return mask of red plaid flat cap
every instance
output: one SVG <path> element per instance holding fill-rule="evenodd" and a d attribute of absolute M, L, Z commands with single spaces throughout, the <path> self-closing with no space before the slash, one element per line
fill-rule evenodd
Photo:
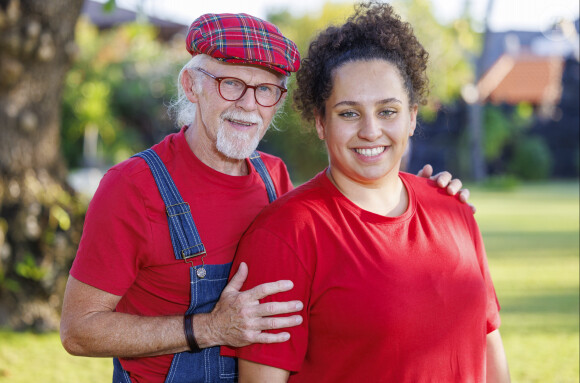
<path fill-rule="evenodd" d="M 271 23 L 247 14 L 213 14 L 209 13 L 201 16 L 191 24 L 186 40 L 187 51 L 193 56 L 200 53 L 207 54 L 219 60 L 231 63 L 243 63 L 263 66 L 288 76 L 299 69 L 300 63 L 300 55 L 295 43 L 282 35 L 279 29 Z"/>

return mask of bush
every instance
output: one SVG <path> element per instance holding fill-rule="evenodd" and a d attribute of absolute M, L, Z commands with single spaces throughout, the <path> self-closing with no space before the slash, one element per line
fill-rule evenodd
<path fill-rule="evenodd" d="M 519 179 L 515 175 L 501 174 L 503 175 L 492 176 L 487 178 L 484 183 L 483 186 L 489 189 L 495 190 L 506 191 L 514 191 L 519 187 L 521 183 Z"/>
<path fill-rule="evenodd" d="M 509 165 L 509 169 L 513 174 L 526 180 L 537 180 L 546 179 L 551 173 L 553 161 L 552 156 L 548 147 L 544 140 L 540 137 L 536 136 L 529 136 L 516 143 L 513 157 Z"/>
<path fill-rule="evenodd" d="M 500 108 L 493 106 L 486 106 L 484 113 L 484 139 L 483 148 L 486 161 L 491 162 L 500 160 L 505 147 L 513 138 L 514 134 L 512 124 L 510 120 Z"/>

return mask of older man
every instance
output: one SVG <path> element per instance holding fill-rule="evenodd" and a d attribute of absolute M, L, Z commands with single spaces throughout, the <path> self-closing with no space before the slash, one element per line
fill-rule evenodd
<path fill-rule="evenodd" d="M 262 285 L 241 294 L 239 290 L 249 272 L 243 263 L 232 280 L 226 285 L 230 267 L 239 238 L 252 220 L 267 203 L 293 188 L 285 166 L 281 159 L 254 151 L 286 96 L 286 77 L 299 68 L 299 54 L 295 45 L 272 24 L 246 14 L 205 14 L 191 24 L 187 39 L 187 49 L 193 56 L 179 74 L 180 96 L 177 107 L 178 120 L 183 126 L 179 133 L 169 135 L 161 143 L 111 168 L 101 182 L 88 210 L 83 235 L 65 293 L 61 326 L 62 343 L 69 353 L 83 356 L 114 357 L 114 382 L 221 382 L 237 380 L 234 359 L 219 356 L 219 345 L 243 346 L 252 343 L 284 342 L 289 338 L 289 333 L 269 334 L 261 331 L 295 326 L 303 321 L 299 315 L 271 317 L 300 311 L 302 303 L 297 301 L 260 304 L 259 300 L 265 296 L 292 289 L 292 281 L 278 281 Z M 456 181 L 449 184 L 450 174 L 444 173 L 438 183 L 454 194 L 461 185 Z"/>

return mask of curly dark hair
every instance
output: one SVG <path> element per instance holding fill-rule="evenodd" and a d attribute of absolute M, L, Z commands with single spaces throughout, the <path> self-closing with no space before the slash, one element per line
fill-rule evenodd
<path fill-rule="evenodd" d="M 332 90 L 332 74 L 335 69 L 348 62 L 363 60 L 384 59 L 397 67 L 405 85 L 410 104 L 425 104 L 428 91 L 428 79 L 426 74 L 428 54 L 415 36 L 411 24 L 402 21 L 390 5 L 375 1 L 370 1 L 356 5 L 354 14 L 341 26 L 330 26 L 319 34 L 310 44 L 307 57 L 302 62 L 301 67 L 297 74 L 297 88 L 293 96 L 295 105 L 306 121 L 313 121 L 316 114 L 325 114 L 324 106 Z"/>

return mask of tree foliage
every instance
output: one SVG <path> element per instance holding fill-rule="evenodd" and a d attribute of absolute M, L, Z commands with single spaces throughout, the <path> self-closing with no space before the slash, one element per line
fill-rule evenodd
<path fill-rule="evenodd" d="M 503 174 L 521 179 L 530 180 L 544 179 L 550 176 L 553 164 L 552 154 L 544 138 L 530 133 L 534 123 L 532 106 L 526 103 L 521 103 L 514 107 L 487 105 L 484 112 L 484 154 L 491 174 L 496 176 Z"/>
<path fill-rule="evenodd" d="M 164 44 L 157 39 L 157 30 L 149 24 L 135 23 L 121 25 L 106 31 L 100 32 L 86 20 L 81 19 L 77 26 L 77 42 L 80 47 L 79 57 L 67 76 L 64 94 L 62 134 L 63 148 L 69 167 L 92 166 L 108 167 L 151 145 L 173 128 L 166 112 L 166 107 L 175 91 L 174 82 L 180 66 L 187 57 L 183 49 L 182 39 Z"/>
<path fill-rule="evenodd" d="M 135 24 L 117 27 L 110 31 L 100 33 L 86 22 L 80 22 L 77 31 L 77 39 L 81 50 L 79 59 L 67 77 L 63 115 L 63 149 L 70 167 L 95 164 L 89 155 L 94 152 L 94 137 L 98 136 L 98 158 L 107 165 L 118 162 L 135 152 L 157 141 L 174 127 L 167 119 L 164 106 L 176 91 L 173 84 L 179 67 L 186 60 L 181 39 L 167 48 L 154 39 L 155 32 L 153 27 Z M 472 51 L 478 48 L 478 36 L 469 28 L 470 23 L 460 20 L 448 26 L 441 26 L 434 17 L 428 0 L 399 1 L 395 6 L 405 19 L 411 22 L 420 40 L 430 53 L 431 98 L 428 105 L 420 110 L 423 120 L 432 119 L 440 105 L 450 103 L 459 96 L 461 85 L 470 79 L 471 69 L 465 57 L 465 51 Z M 275 125 L 278 129 L 270 129 L 260 146 L 261 149 L 282 157 L 288 165 L 292 177 L 297 184 L 309 179 L 328 164 L 323 144 L 314 133 L 314 129 L 303 121 L 295 111 L 291 102 L 294 83 L 291 78 L 286 104 Z M 268 19 L 278 26 L 286 36 L 296 42 L 302 57 L 306 56 L 309 43 L 317 32 L 332 24 L 342 24 L 353 11 L 353 2 L 339 2 L 327 1 L 318 12 L 298 15 L 286 10 L 278 10 L 269 14 Z"/>
<path fill-rule="evenodd" d="M 429 53 L 429 60 L 428 75 L 431 83 L 429 102 L 427 106 L 423 108 L 422 115 L 424 119 L 431 119 L 441 106 L 453 103 L 460 97 L 461 88 L 474 80 L 474 69 L 468 58 L 481 49 L 481 36 L 473 30 L 472 24 L 467 16 L 460 17 L 447 25 L 441 25 L 434 16 L 431 0 L 399 0 L 393 4 L 401 14 L 404 20 L 410 22 L 419 40 Z"/>
<path fill-rule="evenodd" d="M 457 20 L 450 25 L 441 25 L 435 18 L 432 11 L 431 4 L 428 0 L 402 0 L 394 3 L 395 9 L 401 14 L 403 19 L 411 23 L 419 40 L 430 54 L 430 59 L 428 71 L 431 84 L 428 104 L 419 111 L 423 120 L 432 120 L 436 114 L 441 105 L 452 103 L 459 98 L 462 85 L 473 80 L 473 69 L 467 57 L 479 49 L 479 35 L 473 31 L 468 20 L 464 18 Z M 284 113 L 277 125 L 279 129 L 268 133 L 260 147 L 284 158 L 289 166 L 294 180 L 298 183 L 305 181 L 324 168 L 327 164 L 324 147 L 314 132 L 314 128 L 303 121 L 292 107 L 291 102 L 286 103 Z M 353 2 L 344 2 L 340 3 L 327 1 L 319 12 L 300 15 L 294 15 L 287 10 L 277 11 L 268 15 L 268 19 L 280 28 L 285 35 L 296 42 L 302 57 L 306 57 L 309 44 L 316 34 L 329 25 L 343 23 L 353 12 Z M 291 81 L 288 99 L 291 100 L 293 85 Z"/>

